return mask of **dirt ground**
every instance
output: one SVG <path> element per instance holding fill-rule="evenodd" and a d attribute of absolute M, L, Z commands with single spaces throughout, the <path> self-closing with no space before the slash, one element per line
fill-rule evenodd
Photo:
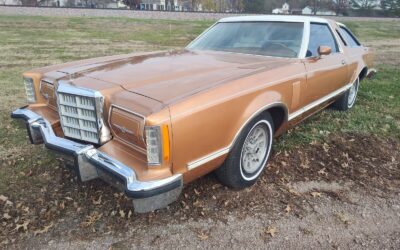
<path fill-rule="evenodd" d="M 396 249 L 400 244 L 400 142 L 395 139 L 382 139 L 361 134 L 342 134 L 332 136 L 323 144 L 314 142 L 307 146 L 295 148 L 289 151 L 275 152 L 267 169 L 254 187 L 241 191 L 234 191 L 221 186 L 212 174 L 187 186 L 179 200 L 166 209 L 147 214 L 134 214 L 130 201 L 100 181 L 78 184 L 75 176 L 59 162 L 59 166 L 46 173 L 49 183 L 41 187 L 41 192 L 33 192 L 26 187 L 28 192 L 35 193 L 36 198 L 27 200 L 20 196 L 18 200 L 2 200 L 0 204 L 5 206 L 4 213 L 21 220 L 18 228 L 2 228 L 8 231 L 8 248 L 51 249 L 138 249 L 161 248 L 263 248 L 268 247 L 280 249 L 297 248 L 311 248 Z M 38 228 L 34 233 L 35 237 L 27 233 L 25 239 L 18 239 L 18 245 L 11 244 L 14 236 L 24 231 L 24 226 Z M 70 181 L 58 181 L 65 178 Z"/>

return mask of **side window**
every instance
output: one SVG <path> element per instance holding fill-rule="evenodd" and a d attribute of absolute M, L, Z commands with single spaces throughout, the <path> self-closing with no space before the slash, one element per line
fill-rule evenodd
<path fill-rule="evenodd" d="M 340 27 L 340 33 L 343 38 L 344 38 L 345 42 L 346 45 L 350 47 L 355 47 L 360 46 L 360 44 L 353 34 L 346 28 L 341 26 Z"/>
<path fill-rule="evenodd" d="M 317 23 L 311 23 L 310 26 L 310 36 L 308 48 L 306 56 L 311 57 L 318 56 L 318 47 L 323 45 L 324 46 L 328 46 L 332 49 L 332 53 L 335 53 L 339 51 L 337 43 L 330 28 L 329 28 L 327 24 Z"/>

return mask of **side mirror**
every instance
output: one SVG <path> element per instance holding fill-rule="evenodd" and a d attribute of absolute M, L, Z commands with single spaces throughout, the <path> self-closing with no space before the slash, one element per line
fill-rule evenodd
<path fill-rule="evenodd" d="M 323 55 L 327 55 L 331 54 L 332 51 L 330 47 L 328 46 L 322 46 L 324 45 L 318 47 L 318 53 L 321 57 Z"/>

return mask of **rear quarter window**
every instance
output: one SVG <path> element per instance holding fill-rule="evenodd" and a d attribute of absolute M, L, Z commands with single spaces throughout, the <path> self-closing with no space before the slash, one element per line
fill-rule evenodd
<path fill-rule="evenodd" d="M 361 45 L 355 36 L 346 28 L 342 26 L 339 27 L 339 32 L 341 37 L 344 41 L 345 45 L 349 47 L 357 47 Z"/>

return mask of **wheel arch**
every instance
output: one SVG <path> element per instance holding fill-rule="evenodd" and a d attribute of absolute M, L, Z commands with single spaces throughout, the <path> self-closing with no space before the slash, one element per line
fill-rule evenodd
<path fill-rule="evenodd" d="M 364 66 L 360 72 L 358 76 L 360 81 L 361 81 L 367 76 L 368 70 L 367 66 Z"/>
<path fill-rule="evenodd" d="M 283 126 L 288 120 L 288 109 L 286 105 L 284 103 L 280 102 L 275 102 L 264 106 L 260 108 L 250 116 L 246 119 L 246 120 L 241 126 L 235 135 L 230 146 L 231 149 L 234 144 L 235 144 L 239 136 L 245 127 L 255 118 L 259 115 L 268 112 L 271 116 L 273 120 L 275 133 L 275 135 L 277 131 L 281 130 Z"/>

